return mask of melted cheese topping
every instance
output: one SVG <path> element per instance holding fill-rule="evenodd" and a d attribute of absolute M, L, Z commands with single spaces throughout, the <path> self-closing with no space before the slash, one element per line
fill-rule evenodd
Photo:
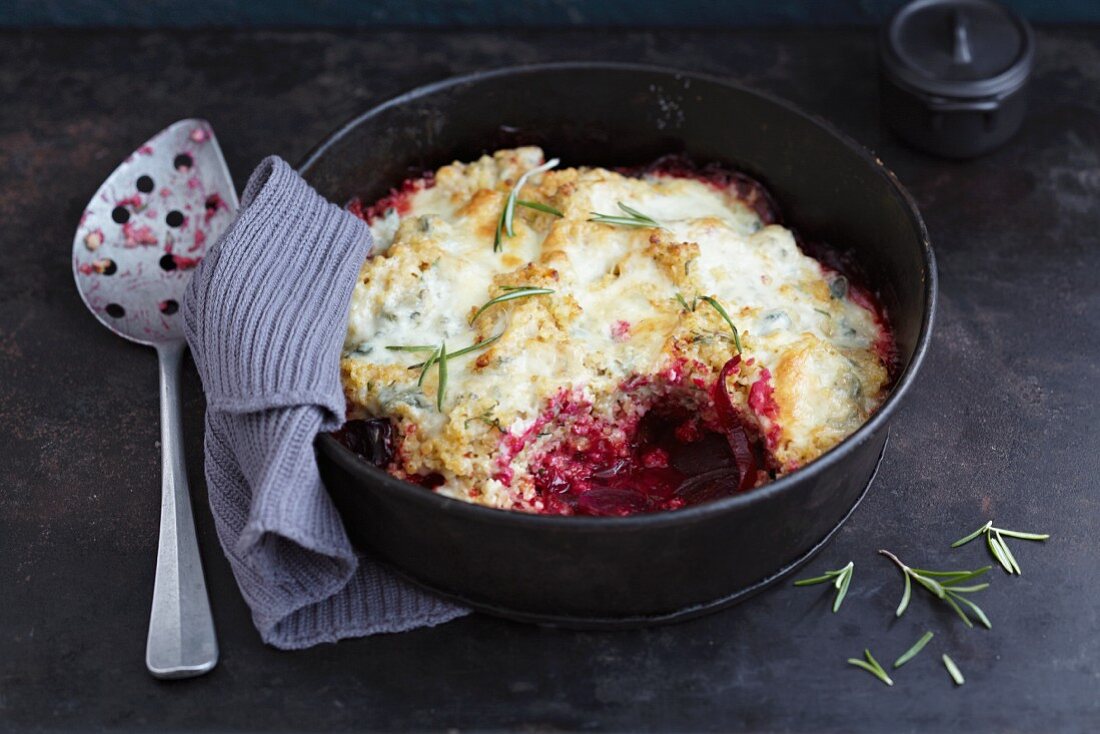
<path fill-rule="evenodd" d="M 395 425 L 399 448 L 391 473 L 406 478 L 442 477 L 438 492 L 491 506 L 536 511 L 543 509 L 526 465 L 570 430 L 560 408 L 563 396 L 610 425 L 641 414 L 673 391 L 709 416 L 708 388 L 735 351 L 731 330 L 717 310 L 697 298 L 710 295 L 723 305 L 741 334 L 742 368 L 728 381 L 728 390 L 745 423 L 766 440 L 772 472 L 781 474 L 813 460 L 858 428 L 883 400 L 889 374 L 877 350 L 884 329 L 874 314 L 848 297 L 844 281 L 801 252 L 789 229 L 764 223 L 734 192 L 700 180 L 653 174 L 635 178 L 600 168 L 573 168 L 532 175 L 518 197 L 557 208 L 563 218 L 517 205 L 512 236 L 503 235 L 502 252 L 493 251 L 494 236 L 508 195 L 520 176 L 543 162 L 543 151 L 529 146 L 440 168 L 434 186 L 411 192 L 406 213 L 390 212 L 371 223 L 377 249 L 364 264 L 352 300 L 342 371 L 352 417 L 388 417 Z M 441 370 L 410 369 L 443 342 L 450 353 L 499 335 L 492 344 L 447 361 L 442 409 L 436 408 Z M 593 212 L 622 215 L 621 202 L 656 220 L 661 227 L 627 227 L 589 221 Z M 514 299 L 488 308 L 472 325 L 469 320 L 484 303 L 521 286 L 552 289 L 554 293 Z M 422 352 L 390 347 L 427 347 Z"/>

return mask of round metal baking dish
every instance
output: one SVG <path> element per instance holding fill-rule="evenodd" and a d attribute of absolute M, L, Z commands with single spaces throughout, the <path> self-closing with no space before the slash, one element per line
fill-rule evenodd
<path fill-rule="evenodd" d="M 929 342 L 936 295 L 935 263 L 925 227 L 912 199 L 879 160 L 830 126 L 777 99 L 716 78 L 644 66 L 600 63 L 560 63 L 479 73 L 423 87 L 378 106 L 338 129 L 308 155 L 299 171 L 326 198 L 341 204 L 353 197 L 378 198 L 411 173 L 509 146 L 535 143 L 567 165 L 635 166 L 675 151 L 700 162 L 721 161 L 762 180 L 779 203 L 786 224 L 808 239 L 827 242 L 851 253 L 886 308 L 896 337 L 901 365 L 890 396 L 872 418 L 852 436 L 808 466 L 755 491 L 676 511 L 618 518 L 540 516 L 487 508 L 444 497 L 379 471 L 327 435 L 316 441 L 322 475 L 354 543 L 424 587 L 482 610 L 519 619 L 584 626 L 630 625 L 684 618 L 732 604 L 782 576 L 810 557 L 850 513 L 872 478 L 886 442 L 889 423 L 913 381 Z"/>

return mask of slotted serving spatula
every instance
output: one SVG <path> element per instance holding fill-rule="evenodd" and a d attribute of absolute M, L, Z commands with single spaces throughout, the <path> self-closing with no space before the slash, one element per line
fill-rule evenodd
<path fill-rule="evenodd" d="M 235 215 L 239 203 L 232 180 L 210 125 L 205 120 L 187 119 L 171 125 L 136 150 L 106 180 L 86 207 L 73 242 L 73 272 L 81 297 L 98 320 L 117 335 L 157 350 L 160 368 L 162 496 L 159 544 L 146 656 L 147 669 L 157 678 L 181 678 L 201 675 L 215 667 L 219 652 L 197 543 L 183 453 L 179 390 L 179 370 L 186 345 L 179 304 L 189 277 L 205 253 L 206 244 L 214 242 Z"/>

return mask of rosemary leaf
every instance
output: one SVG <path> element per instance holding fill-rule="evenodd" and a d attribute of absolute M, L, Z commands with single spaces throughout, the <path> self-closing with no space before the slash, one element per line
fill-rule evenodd
<path fill-rule="evenodd" d="M 446 388 L 448 375 L 447 370 L 447 363 L 448 357 L 445 342 L 442 342 L 440 347 L 438 361 L 438 375 L 437 398 L 437 410 L 442 411 L 442 407 Z"/>
<path fill-rule="evenodd" d="M 943 586 L 939 583 L 930 578 L 920 575 L 914 575 L 915 580 L 942 600 L 945 596 L 945 592 Z"/>
<path fill-rule="evenodd" d="M 1048 534 L 1040 534 L 1002 529 L 998 528 L 996 530 L 1000 535 L 1020 539 L 1036 541 L 1044 541 L 1052 537 Z"/>
<path fill-rule="evenodd" d="M 862 660 L 853 658 L 849 658 L 847 662 L 864 670 L 870 673 L 889 686 L 893 686 L 893 681 L 883 672 L 881 672 L 871 665 Z"/>
<path fill-rule="evenodd" d="M 992 629 L 992 624 L 981 608 L 973 602 L 961 596 L 952 595 L 953 598 L 969 607 L 982 624 L 988 629 Z"/>
<path fill-rule="evenodd" d="M 795 581 L 793 585 L 797 587 L 804 586 L 814 585 L 830 581 L 838 577 L 839 573 L 831 571 L 821 576 L 799 580 Z"/>
<path fill-rule="evenodd" d="M 488 309 L 494 305 L 512 300 L 538 295 L 551 294 L 554 290 L 545 288 L 525 287 L 516 287 L 514 288 L 507 288 L 505 293 L 490 300 L 478 309 L 470 320 L 471 325 Z"/>
<path fill-rule="evenodd" d="M 503 244 L 502 239 L 504 227 L 504 214 L 502 213 L 501 217 L 498 221 L 495 231 L 493 250 L 495 252 L 501 252 L 503 248 Z"/>
<path fill-rule="evenodd" d="M 1016 574 L 1018 575 L 1023 574 L 1015 558 L 1007 544 L 1003 538 L 1000 531 L 991 530 L 1000 546 L 1000 547 Z"/>
<path fill-rule="evenodd" d="M 941 571 L 913 568 L 912 570 L 922 575 L 939 578 L 943 578 L 948 579 L 940 583 L 948 584 L 957 582 L 958 578 L 965 577 L 969 578 L 985 572 L 991 568 L 987 566 L 975 571 L 958 570 L 950 571 Z"/>
<path fill-rule="evenodd" d="M 418 352 L 433 352 L 439 347 L 428 345 L 411 345 L 407 346 L 401 345 L 392 345 L 384 347 L 388 350 L 395 351 Z"/>
<path fill-rule="evenodd" d="M 987 565 L 973 571 L 965 572 L 952 572 L 952 577 L 941 581 L 944 586 L 953 586 L 962 582 L 970 580 L 982 575 L 991 570 L 992 566 Z M 916 569 L 915 570 L 926 575 L 935 575 L 932 573 Z"/>
<path fill-rule="evenodd" d="M 653 226 L 658 226 L 658 223 L 652 218 L 629 206 L 622 202 L 618 202 L 618 205 L 621 210 L 633 218 L 648 222 Z"/>
<path fill-rule="evenodd" d="M 846 596 L 853 575 L 854 563 L 850 561 L 844 569 L 844 572 L 837 578 L 837 593 L 833 604 L 832 611 L 834 614 L 838 611 Z"/>
<path fill-rule="evenodd" d="M 591 212 L 588 221 L 593 222 L 619 226 L 652 228 L 661 226 L 656 220 L 619 201 L 618 207 L 629 216 L 603 214 L 596 212 Z"/>
<path fill-rule="evenodd" d="M 878 672 L 869 664 L 862 659 L 852 658 L 847 658 L 846 663 L 856 666 L 878 677 L 879 677 Z"/>
<path fill-rule="evenodd" d="M 590 218 L 586 221 L 618 226 L 637 227 L 652 227 L 653 225 L 637 219 L 613 215 L 609 215 L 592 212 Z"/>
<path fill-rule="evenodd" d="M 961 672 L 951 658 L 946 654 L 942 654 L 942 660 L 948 672 L 955 684 L 960 686 L 964 684 L 965 680 Z"/>
<path fill-rule="evenodd" d="M 975 530 L 975 531 L 951 544 L 951 548 L 957 548 L 973 540 L 990 529 L 992 525 L 992 520 Z"/>
<path fill-rule="evenodd" d="M 742 346 L 738 330 L 727 312 L 721 304 L 713 296 L 701 296 L 700 300 L 704 301 L 714 308 L 726 322 L 729 326 L 732 332 L 735 344 L 738 354 L 742 354 Z"/>
<path fill-rule="evenodd" d="M 675 295 L 676 300 L 677 300 L 685 312 L 692 311 L 688 304 L 681 293 L 677 292 Z"/>
<path fill-rule="evenodd" d="M 930 640 L 934 637 L 934 633 L 930 631 L 926 631 L 919 640 L 897 659 L 893 664 L 893 668 L 897 669 L 921 652 Z"/>
<path fill-rule="evenodd" d="M 865 649 L 865 656 L 868 662 L 879 670 L 885 674 L 885 670 L 872 655 L 869 649 Z"/>
<path fill-rule="evenodd" d="M 987 544 L 991 552 L 1007 573 L 1013 574 L 1014 570 L 1003 551 L 1000 541 L 996 539 L 992 533 L 986 533 Z"/>
<path fill-rule="evenodd" d="M 912 584 L 911 586 L 910 574 L 904 574 L 904 589 L 903 596 L 896 611 L 896 616 L 900 617 L 907 608 L 911 598 Z"/>
<path fill-rule="evenodd" d="M 962 608 L 958 604 L 955 600 L 955 597 L 948 596 L 943 599 L 950 606 L 969 628 L 973 628 L 973 624 Z"/>
<path fill-rule="evenodd" d="M 563 213 L 555 208 L 539 202 L 524 200 L 517 200 L 515 204 L 528 208 L 555 216 L 561 218 L 565 217 Z"/>
<path fill-rule="evenodd" d="M 505 228 L 509 237 L 514 237 L 513 221 L 514 217 L 514 210 L 519 193 L 528 180 L 532 175 L 550 170 L 560 163 L 560 159 L 554 158 L 537 167 L 533 168 L 521 175 L 516 184 L 510 193 L 505 208 L 504 222 Z"/>
<path fill-rule="evenodd" d="M 869 649 L 865 649 L 865 653 L 866 661 L 854 658 L 847 659 L 848 663 L 869 672 L 888 686 L 893 686 L 893 681 L 882 667 L 871 654 Z"/>
<path fill-rule="evenodd" d="M 426 376 L 432 365 L 438 360 L 441 355 L 439 348 L 437 346 L 427 361 L 421 364 L 421 371 L 417 383 L 418 387 L 422 386 Z"/>
<path fill-rule="evenodd" d="M 945 590 L 948 594 L 953 593 L 970 593 L 982 590 L 989 587 L 990 583 L 983 583 L 969 586 L 944 586 Z"/>
<path fill-rule="evenodd" d="M 508 237 L 514 237 L 513 221 L 514 217 L 514 211 L 519 193 L 530 176 L 550 170 L 559 164 L 560 160 L 556 158 L 530 170 L 521 175 L 507 197 L 505 206 L 497 226 L 494 242 L 494 252 L 500 252 L 502 248 L 502 236 L 505 231 Z"/>

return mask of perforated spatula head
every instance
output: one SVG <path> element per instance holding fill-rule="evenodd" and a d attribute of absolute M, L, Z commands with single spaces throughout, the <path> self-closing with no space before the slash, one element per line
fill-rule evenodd
<path fill-rule="evenodd" d="M 210 124 L 203 120 L 186 119 L 169 126 L 136 150 L 109 176 L 86 207 L 73 243 L 73 268 L 76 285 L 86 305 L 105 326 L 127 339 L 149 345 L 184 339 L 180 301 L 190 275 L 205 254 L 206 246 L 214 242 L 236 215 L 238 199 L 227 167 Z"/>

